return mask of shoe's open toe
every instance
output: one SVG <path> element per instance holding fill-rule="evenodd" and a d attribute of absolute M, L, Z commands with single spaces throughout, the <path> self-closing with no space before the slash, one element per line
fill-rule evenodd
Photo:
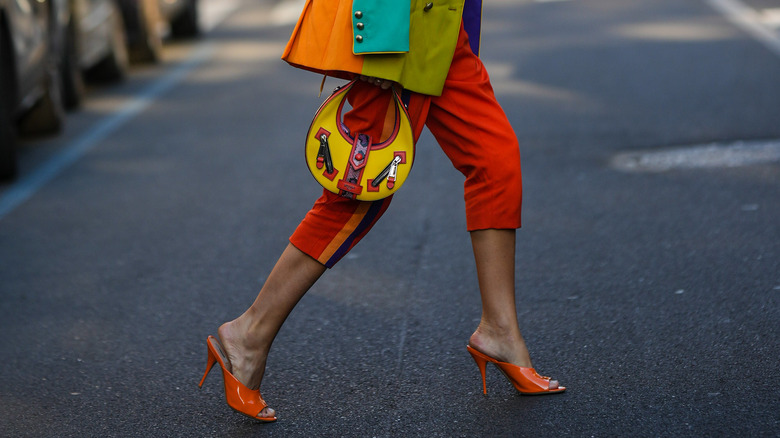
<path fill-rule="evenodd" d="M 263 410 L 258 413 L 256 418 L 261 421 L 269 422 L 278 420 L 277 419 L 276 414 L 274 409 L 269 407 L 265 407 Z"/>

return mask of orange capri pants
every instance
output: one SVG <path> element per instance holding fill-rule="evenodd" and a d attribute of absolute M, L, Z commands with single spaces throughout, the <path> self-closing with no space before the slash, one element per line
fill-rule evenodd
<path fill-rule="evenodd" d="M 496 100 L 488 75 L 481 61 L 470 49 L 466 32 L 461 28 L 455 53 L 441 96 L 433 96 L 411 93 L 408 100 L 408 108 L 416 142 L 426 125 L 450 161 L 465 176 L 464 191 L 467 231 L 486 229 L 515 229 L 521 226 L 522 185 L 519 146 L 516 136 L 504 112 Z M 388 208 L 393 197 L 371 202 L 351 200 L 325 190 L 289 239 L 294 246 L 329 268 L 333 266 L 363 238 Z M 392 104 L 390 93 L 376 86 L 358 81 L 347 96 L 353 110 L 344 115 L 344 122 L 351 132 L 363 132 L 375 138 L 385 138 L 382 134 L 393 121 L 387 110 Z"/>

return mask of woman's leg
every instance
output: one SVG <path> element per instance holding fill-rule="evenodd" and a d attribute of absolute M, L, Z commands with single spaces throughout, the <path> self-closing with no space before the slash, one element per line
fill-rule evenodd
<path fill-rule="evenodd" d="M 326 270 L 334 265 L 367 234 L 389 206 L 391 198 L 373 202 L 353 201 L 325 191 L 320 197 L 290 238 L 290 243 L 283 252 L 251 306 L 239 317 L 222 325 L 217 332 L 226 354 L 232 374 L 249 389 L 259 389 L 264 374 L 267 357 L 274 339 L 284 322 L 298 302 Z M 389 92 L 365 83 L 357 83 L 350 93 L 350 102 L 354 110 L 345 116 L 345 124 L 354 132 L 364 132 L 378 139 L 386 129 L 369 116 L 374 115 L 379 120 L 385 119 L 385 112 L 390 106 L 391 98 Z M 273 416 L 273 409 L 267 407 L 259 416 L 266 417 Z M 417 112 L 421 112 L 420 106 L 429 100 L 418 99 Z M 417 137 L 422 129 L 422 122 L 415 129 Z"/>
<path fill-rule="evenodd" d="M 472 243 L 477 270 L 478 280 L 482 302 L 482 314 L 479 326 L 468 342 L 474 348 L 501 361 L 524 367 L 533 367 L 529 353 L 520 331 L 516 312 L 514 271 L 515 267 L 515 230 L 486 229 L 471 232 Z M 550 381 L 550 389 L 557 389 L 558 381 Z"/>
<path fill-rule="evenodd" d="M 442 95 L 432 99 L 426 123 L 453 164 L 466 178 L 464 189 L 467 227 L 471 236 L 483 309 L 479 326 L 468 341 L 472 347 L 498 360 L 524 367 L 532 367 L 532 362 L 518 323 L 515 298 L 515 231 L 521 224 L 522 184 L 519 144 L 510 123 L 496 99 L 487 73 L 482 63 L 471 51 L 466 34 L 462 29 L 454 57 Z M 558 388 L 557 381 L 551 381 L 550 389 Z"/>
<path fill-rule="evenodd" d="M 238 318 L 222 325 L 218 331 L 219 338 L 226 352 L 233 375 L 250 389 L 259 389 L 263 377 L 267 356 L 275 337 L 282 325 L 297 303 L 324 272 L 326 267 L 295 247 L 290 243 L 282 254 L 262 287 L 253 304 Z M 260 416 L 273 416 L 273 410 L 267 407 Z"/>
<path fill-rule="evenodd" d="M 500 360 L 531 368 L 531 360 L 519 329 L 516 311 L 514 274 L 515 264 L 515 230 L 503 230 L 489 229 L 470 232 L 471 236 L 482 302 L 482 314 L 479 326 L 470 339 L 470 344 L 477 349 Z"/>

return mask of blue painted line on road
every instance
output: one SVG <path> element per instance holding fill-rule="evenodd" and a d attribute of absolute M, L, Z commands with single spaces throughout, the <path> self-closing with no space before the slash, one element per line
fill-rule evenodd
<path fill-rule="evenodd" d="M 148 107 L 160 96 L 168 91 L 181 81 L 193 70 L 210 58 L 213 53 L 213 45 L 209 43 L 198 46 L 186 60 L 174 67 L 165 75 L 151 84 L 138 95 L 127 103 L 117 112 L 99 122 L 96 126 L 66 145 L 61 151 L 31 173 L 12 184 L 0 198 L 0 221 L 6 216 L 32 197 L 38 191 L 76 161 L 126 123 L 142 112 Z"/>

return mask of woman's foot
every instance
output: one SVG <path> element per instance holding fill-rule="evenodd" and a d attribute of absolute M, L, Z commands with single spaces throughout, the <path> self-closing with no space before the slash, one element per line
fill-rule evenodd
<path fill-rule="evenodd" d="M 250 342 L 243 334 L 249 332 L 242 325 L 240 318 L 223 324 L 218 330 L 218 337 L 228 361 L 226 367 L 243 385 L 252 390 L 259 389 L 264 373 L 267 356 L 267 350 L 263 351 L 259 344 Z M 273 417 L 275 413 L 274 409 L 267 407 L 260 412 L 260 417 Z"/>
<path fill-rule="evenodd" d="M 513 329 L 506 330 L 491 327 L 486 324 L 481 323 L 477 329 L 472 335 L 469 340 L 469 346 L 497 360 L 515 365 L 520 367 L 533 368 L 532 362 L 524 340 L 518 329 L 512 330 Z M 556 389 L 560 386 L 558 380 L 550 380 L 549 389 Z"/>

